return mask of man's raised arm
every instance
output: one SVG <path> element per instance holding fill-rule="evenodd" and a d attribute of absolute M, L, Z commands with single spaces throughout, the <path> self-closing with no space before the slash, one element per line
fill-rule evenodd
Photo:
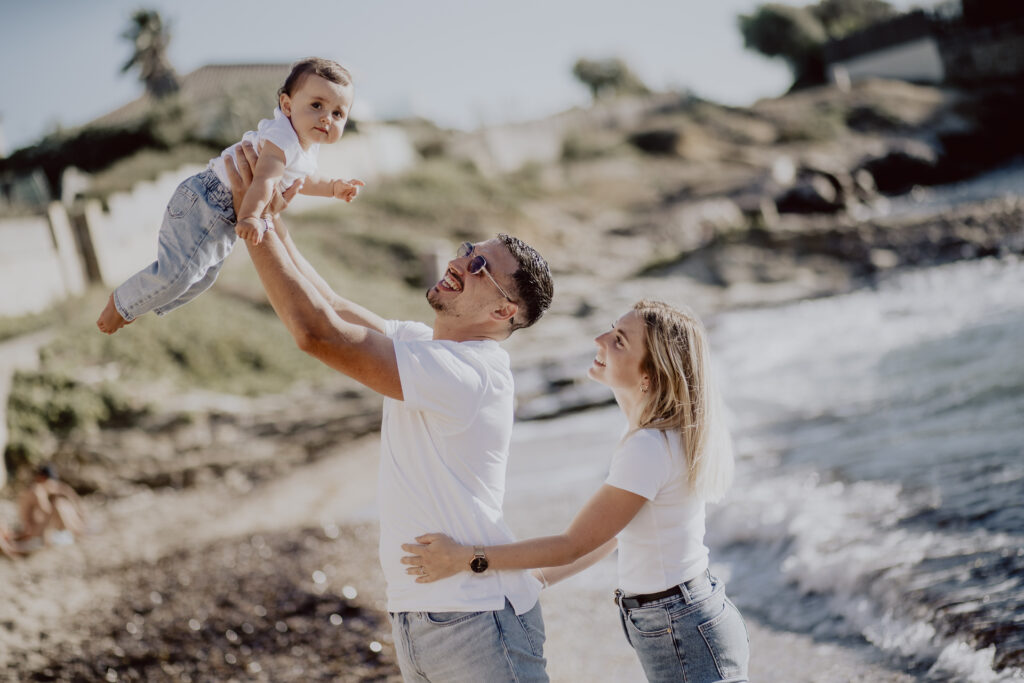
<path fill-rule="evenodd" d="M 288 230 L 279 217 L 274 215 L 276 230 L 292 260 L 303 276 L 307 278 L 340 316 L 346 321 L 367 327 L 381 333 L 385 332 L 385 322 L 384 318 L 360 305 L 337 294 L 319 274 L 299 251 Z M 229 177 L 234 180 L 233 170 L 237 174 L 239 182 L 246 187 L 249 183 L 258 155 L 251 143 L 245 142 L 235 147 L 235 157 L 239 159 L 238 166 L 233 169 L 230 156 L 227 160 Z M 296 185 L 289 189 L 281 199 L 286 204 L 301 188 L 302 181 L 297 181 Z M 271 209 L 275 214 L 282 210 L 281 202 L 271 202 Z"/>
<path fill-rule="evenodd" d="M 250 256 L 273 308 L 295 340 L 300 349 L 383 395 L 401 400 L 403 397 L 393 342 L 372 326 L 350 321 L 336 311 L 314 283 L 302 273 L 282 239 L 273 231 L 268 231 L 259 245 L 247 244 Z M 233 195 L 237 198 L 245 194 L 244 163 L 240 162 L 237 171 L 228 163 L 228 173 L 231 178 Z M 348 313 L 354 318 L 361 318 L 355 309 Z M 383 320 L 371 313 L 379 322 L 383 330 Z"/>

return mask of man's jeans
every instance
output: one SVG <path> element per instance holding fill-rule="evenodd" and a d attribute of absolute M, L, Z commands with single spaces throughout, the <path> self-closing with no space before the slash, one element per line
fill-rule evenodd
<path fill-rule="evenodd" d="M 420 683 L 503 683 L 548 682 L 543 651 L 545 636 L 540 604 L 521 615 L 517 615 L 507 599 L 503 610 L 475 612 L 400 612 L 390 614 L 396 651 L 404 681 Z"/>
<path fill-rule="evenodd" d="M 162 315 L 190 301 L 212 285 L 236 241 L 234 212 L 230 190 L 224 186 L 212 171 L 208 169 L 181 182 L 168 204 L 159 233 L 157 260 L 128 279 L 113 292 L 115 307 L 126 321 L 130 321 L 150 310 Z"/>

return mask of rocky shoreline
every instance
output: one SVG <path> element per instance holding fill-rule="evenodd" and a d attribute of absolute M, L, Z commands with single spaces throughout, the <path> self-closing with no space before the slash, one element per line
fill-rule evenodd
<path fill-rule="evenodd" d="M 311 681 L 401 681 L 391 647 L 384 647 L 391 635 L 386 617 L 360 597 L 356 586 L 363 586 L 367 556 L 375 556 L 374 529 L 358 528 L 329 528 L 302 529 L 223 540 L 200 547 L 187 548 L 150 561 L 137 561 L 111 567 L 90 577 L 93 582 L 111 581 L 119 585 L 117 599 L 105 605 L 95 604 L 71 617 L 63 626 L 78 642 L 69 643 L 59 638 L 42 638 L 37 652 L 14 651 L 7 660 L 6 680 L 35 681 Z"/>

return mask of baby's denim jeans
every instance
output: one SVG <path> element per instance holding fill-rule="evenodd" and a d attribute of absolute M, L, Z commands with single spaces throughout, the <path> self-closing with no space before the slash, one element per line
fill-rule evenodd
<path fill-rule="evenodd" d="M 150 310 L 162 315 L 190 301 L 212 285 L 236 241 L 235 220 L 231 191 L 208 169 L 181 182 L 168 204 L 159 233 L 157 260 L 128 279 L 113 292 L 115 308 L 127 322 Z"/>
<path fill-rule="evenodd" d="M 680 585 L 680 595 L 660 599 L 635 607 L 624 606 L 622 593 L 616 590 L 616 600 L 626 637 L 637 653 L 649 682 L 685 681 L 689 683 L 739 683 L 748 681 L 749 641 L 741 615 L 725 593 L 724 586 L 706 572 L 697 578 Z"/>

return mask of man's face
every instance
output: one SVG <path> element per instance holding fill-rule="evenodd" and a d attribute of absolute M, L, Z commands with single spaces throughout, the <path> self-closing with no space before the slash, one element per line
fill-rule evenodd
<path fill-rule="evenodd" d="M 474 244 L 470 253 L 451 260 L 441 278 L 426 294 L 429 303 L 440 314 L 478 319 L 508 301 L 502 291 L 514 292 L 512 275 L 518 268 L 518 263 L 505 246 L 497 238 Z M 481 270 L 474 274 L 469 272 L 470 264 L 476 256 L 482 256 L 486 261 L 486 272 Z M 487 273 L 494 278 L 493 283 Z"/>

